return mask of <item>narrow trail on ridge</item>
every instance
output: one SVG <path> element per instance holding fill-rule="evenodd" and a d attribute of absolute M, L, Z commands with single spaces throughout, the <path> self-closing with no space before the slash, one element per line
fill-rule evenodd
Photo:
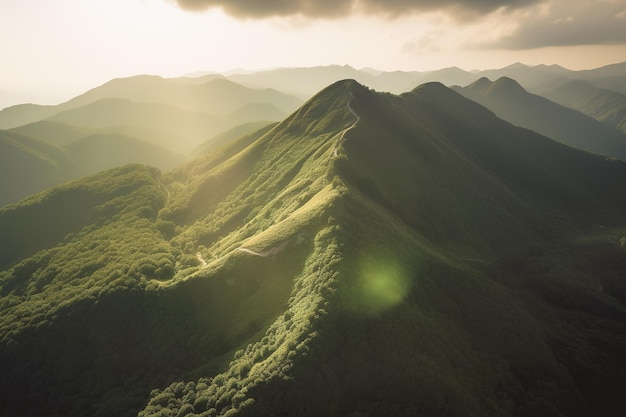
<path fill-rule="evenodd" d="M 268 250 L 261 252 L 257 252 L 247 248 L 243 247 L 241 247 L 237 248 L 238 251 L 250 254 L 255 256 L 266 257 L 270 255 L 275 255 L 283 251 L 286 247 L 289 241 L 286 241 Z"/>
<path fill-rule="evenodd" d="M 339 133 L 340 135 L 336 145 L 333 150 L 333 157 L 337 157 L 337 151 L 341 144 L 343 140 L 346 133 L 357 125 L 361 119 L 359 115 L 355 112 L 351 105 L 351 103 L 353 96 L 351 92 L 350 95 L 351 97 L 347 104 L 347 109 L 355 116 L 355 121 L 349 126 Z M 268 250 L 260 252 L 255 251 L 248 248 L 242 247 L 237 248 L 236 250 L 242 252 L 255 256 L 266 257 L 270 255 L 275 255 L 283 251 L 288 243 L 288 240 L 279 245 Z"/>
<path fill-rule="evenodd" d="M 351 95 L 351 99 L 348 101 L 347 106 L 348 110 L 354 115 L 356 119 L 355 120 L 351 125 L 342 131 L 336 145 L 333 150 L 333 157 L 337 157 L 338 153 L 338 149 L 343 141 L 344 137 L 347 132 L 355 127 L 359 122 L 361 118 L 360 117 L 354 110 L 351 105 L 352 97 L 353 99 L 352 92 Z"/>

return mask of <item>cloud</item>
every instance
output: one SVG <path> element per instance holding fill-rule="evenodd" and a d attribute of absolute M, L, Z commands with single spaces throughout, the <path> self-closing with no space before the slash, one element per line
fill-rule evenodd
<path fill-rule="evenodd" d="M 262 0 L 172 0 L 181 8 L 192 11 L 200 11 L 215 8 L 219 8 L 231 15 L 238 18 L 265 18 L 278 16 L 282 17 L 299 15 L 314 18 L 335 18 L 344 17 L 355 12 L 361 12 L 369 14 L 380 14 L 392 17 L 397 17 L 404 14 L 431 11 L 446 11 L 458 17 L 467 18 L 474 18 L 501 9 L 514 10 L 546 1 L 547 0 Z"/>
<path fill-rule="evenodd" d="M 555 46 L 626 44 L 626 0 L 602 0 L 574 2 L 570 0 L 553 0 L 544 7 L 533 11 L 519 11 L 508 16 L 515 22 L 516 29 L 505 36 L 484 46 L 489 48 L 494 47 L 509 49 L 528 49 Z"/>

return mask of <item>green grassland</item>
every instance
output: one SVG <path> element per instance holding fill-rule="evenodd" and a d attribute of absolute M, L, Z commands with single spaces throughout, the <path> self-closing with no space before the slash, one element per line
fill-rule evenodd
<path fill-rule="evenodd" d="M 166 174 L 145 166 L 131 165 L 83 178 L 0 209 L 0 318 L 0 379 L 5 399 L 0 401 L 0 414 L 38 415 L 141 416 L 310 416 L 439 415 L 459 416 L 612 415 L 626 386 L 626 286 L 622 277 L 626 266 L 625 163 L 585 153 L 498 119 L 493 113 L 438 83 L 426 84 L 400 96 L 376 93 L 349 79 L 327 87 L 282 122 L 229 142 Z"/>

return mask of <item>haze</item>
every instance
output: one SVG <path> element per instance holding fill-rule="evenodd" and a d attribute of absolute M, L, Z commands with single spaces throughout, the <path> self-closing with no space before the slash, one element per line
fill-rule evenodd
<path fill-rule="evenodd" d="M 112 0 L 106 1 L 48 0 L 3 0 L 0 4 L 0 32 L 3 58 L 0 70 L 0 108 L 21 102 L 58 103 L 113 78 L 145 73 L 172 76 L 202 71 L 227 71 L 235 68 L 256 69 L 286 66 L 309 66 L 335 64 L 390 70 L 425 70 L 456 66 L 469 70 L 501 67 L 519 61 L 528 64 L 557 64 L 573 69 L 591 68 L 626 60 L 626 1 L 509 0 L 500 2 L 447 0 L 442 2 L 365 0 L 272 2 L 203 0 Z"/>

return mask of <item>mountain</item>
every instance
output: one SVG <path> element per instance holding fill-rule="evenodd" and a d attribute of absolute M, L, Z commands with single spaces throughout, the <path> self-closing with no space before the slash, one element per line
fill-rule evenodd
<path fill-rule="evenodd" d="M 15 202 L 30 195 L 78 177 L 130 163 L 142 163 L 168 171 L 187 161 L 185 157 L 147 142 L 121 135 L 101 134 L 88 135 L 65 146 L 60 146 L 9 131 L 0 131 L 0 166 L 0 206 Z"/>
<path fill-rule="evenodd" d="M 375 78 L 370 72 L 357 70 L 348 65 L 330 65 L 328 66 L 305 67 L 303 68 L 279 68 L 249 73 L 239 73 L 228 76 L 228 79 L 240 84 L 255 88 L 268 87 L 294 94 L 304 98 L 308 98 L 326 86 L 339 80 L 346 79 L 356 79 L 369 86 L 371 80 Z"/>
<path fill-rule="evenodd" d="M 10 107 L 0 111 L 0 128 L 9 129 L 46 119 L 55 118 L 59 113 L 77 109 L 99 102 L 115 99 L 154 105 L 158 104 L 172 106 L 191 113 L 204 113 L 219 117 L 228 115 L 251 105 L 267 105 L 279 110 L 282 118 L 295 109 L 302 103 L 300 99 L 268 88 L 253 89 L 242 86 L 221 77 L 202 77 L 203 82 L 187 78 L 167 79 L 156 76 L 141 75 L 127 78 L 114 79 L 66 102 L 55 106 L 46 106 L 27 104 Z"/>
<path fill-rule="evenodd" d="M 169 171 L 186 162 L 188 158 L 147 142 L 121 135 L 112 135 L 100 134 L 85 137 L 66 146 L 67 151 L 74 161 L 77 173 L 76 177 L 132 163 L 138 163 L 158 168 L 164 171 Z"/>
<path fill-rule="evenodd" d="M 21 104 L 8 107 L 0 111 L 0 129 L 10 129 L 47 118 L 53 115 L 58 111 L 56 106 L 50 105 L 40 105 L 28 103 L 29 104 Z"/>
<path fill-rule="evenodd" d="M 596 87 L 588 82 L 579 80 L 575 80 L 565 84 L 555 89 L 541 94 L 545 97 L 564 106 L 574 109 L 594 118 L 599 121 L 609 126 L 626 133 L 626 95 Z"/>
<path fill-rule="evenodd" d="M 251 121 L 280 119 L 286 115 L 274 106 L 266 104 L 250 104 L 222 117 L 218 117 L 198 112 L 191 112 L 169 105 L 154 103 L 141 103 L 115 98 L 100 100 L 79 108 L 64 111 L 46 120 L 95 129 L 113 129 L 118 126 L 131 126 L 137 128 L 147 129 L 170 133 L 173 137 L 177 136 L 185 138 L 184 143 L 199 143 L 209 137 L 235 126 Z M 181 146 L 184 151 L 188 150 Z"/>
<path fill-rule="evenodd" d="M 151 143 L 158 146 L 166 148 L 173 152 L 182 153 L 196 145 L 196 140 L 180 133 L 161 131 L 150 128 L 131 126 L 116 126 L 100 128 L 89 128 L 70 125 L 63 123 L 43 120 L 8 130 L 12 132 L 38 139 L 55 144 L 63 146 L 92 135 L 121 135 Z"/>
<path fill-rule="evenodd" d="M 257 122 L 252 122 L 239 125 L 215 136 L 196 147 L 190 154 L 193 155 L 201 155 L 225 145 L 247 135 L 254 135 L 255 139 L 264 134 L 277 123 Z"/>
<path fill-rule="evenodd" d="M 504 77 L 513 78 L 530 91 L 540 93 L 553 89 L 573 79 L 584 79 L 600 87 L 625 93 L 626 79 L 626 69 L 624 64 L 616 64 L 591 70 L 579 71 L 570 70 L 557 65 L 541 65 L 531 66 L 520 63 L 516 63 L 502 68 L 477 71 L 468 71 L 455 67 L 446 68 L 430 71 L 379 71 L 368 69 L 357 70 L 347 65 L 343 66 L 334 65 L 303 68 L 279 68 L 270 70 L 245 72 L 225 75 L 228 79 L 253 88 L 269 87 L 282 91 L 287 91 L 302 97 L 309 97 L 324 86 L 342 79 L 351 78 L 374 89 L 398 94 L 412 89 L 418 85 L 429 82 L 440 82 L 448 86 L 459 85 L 467 85 L 483 77 L 494 79 Z M 217 77 L 215 73 L 210 77 Z"/>
<path fill-rule="evenodd" d="M 109 98 L 96 101 L 85 106 L 61 112 L 46 120 L 58 122 L 80 127 L 95 128 L 105 128 L 117 126 L 134 126 L 181 134 L 197 140 L 212 131 L 220 131 L 218 118 L 204 113 L 186 111 L 170 105 L 157 103 L 141 103 L 118 98 Z"/>
<path fill-rule="evenodd" d="M 485 78 L 480 79 L 474 83 L 462 88 L 455 88 L 458 92 L 490 109 L 500 117 L 512 123 L 538 132 L 561 142 L 587 151 L 624 159 L 626 155 L 626 134 L 604 125 L 591 117 L 569 108 L 560 105 L 540 96 L 529 93 L 514 80 L 504 77 L 492 82 Z"/>
<path fill-rule="evenodd" d="M 71 100 L 65 105 L 73 108 L 80 107 L 99 100 L 112 97 L 125 99 L 136 102 L 153 103 L 166 103 L 191 112 L 200 112 L 218 115 L 229 113 L 249 104 L 270 103 L 286 113 L 293 111 L 302 103 L 299 99 L 268 88 L 254 89 L 245 87 L 221 77 L 213 77 L 201 83 L 195 83 L 188 79 L 167 79 L 156 76 L 141 75 L 133 77 L 114 79 Z"/>
<path fill-rule="evenodd" d="M 45 141 L 57 145 L 63 146 L 96 132 L 96 130 L 91 130 L 87 128 L 69 125 L 63 123 L 44 120 L 9 129 L 11 132 Z"/>
<path fill-rule="evenodd" d="M 62 148 L 48 143 L 10 132 L 0 130 L 0 206 L 17 201 L 26 196 L 57 184 L 70 178 L 67 171 L 73 168 L 71 158 Z"/>
<path fill-rule="evenodd" d="M 452 415 L 457 416 L 616 415 L 626 384 L 626 303 L 624 232 L 626 224 L 626 163 L 577 150 L 502 120 L 485 108 L 438 83 L 428 83 L 399 96 L 374 92 L 350 79 L 328 86 L 282 122 L 260 135 L 236 140 L 164 175 L 149 167 L 129 165 L 69 183 L 0 210 L 0 376 L 4 394 L 0 400 L 0 415 L 230 415 Z"/>

